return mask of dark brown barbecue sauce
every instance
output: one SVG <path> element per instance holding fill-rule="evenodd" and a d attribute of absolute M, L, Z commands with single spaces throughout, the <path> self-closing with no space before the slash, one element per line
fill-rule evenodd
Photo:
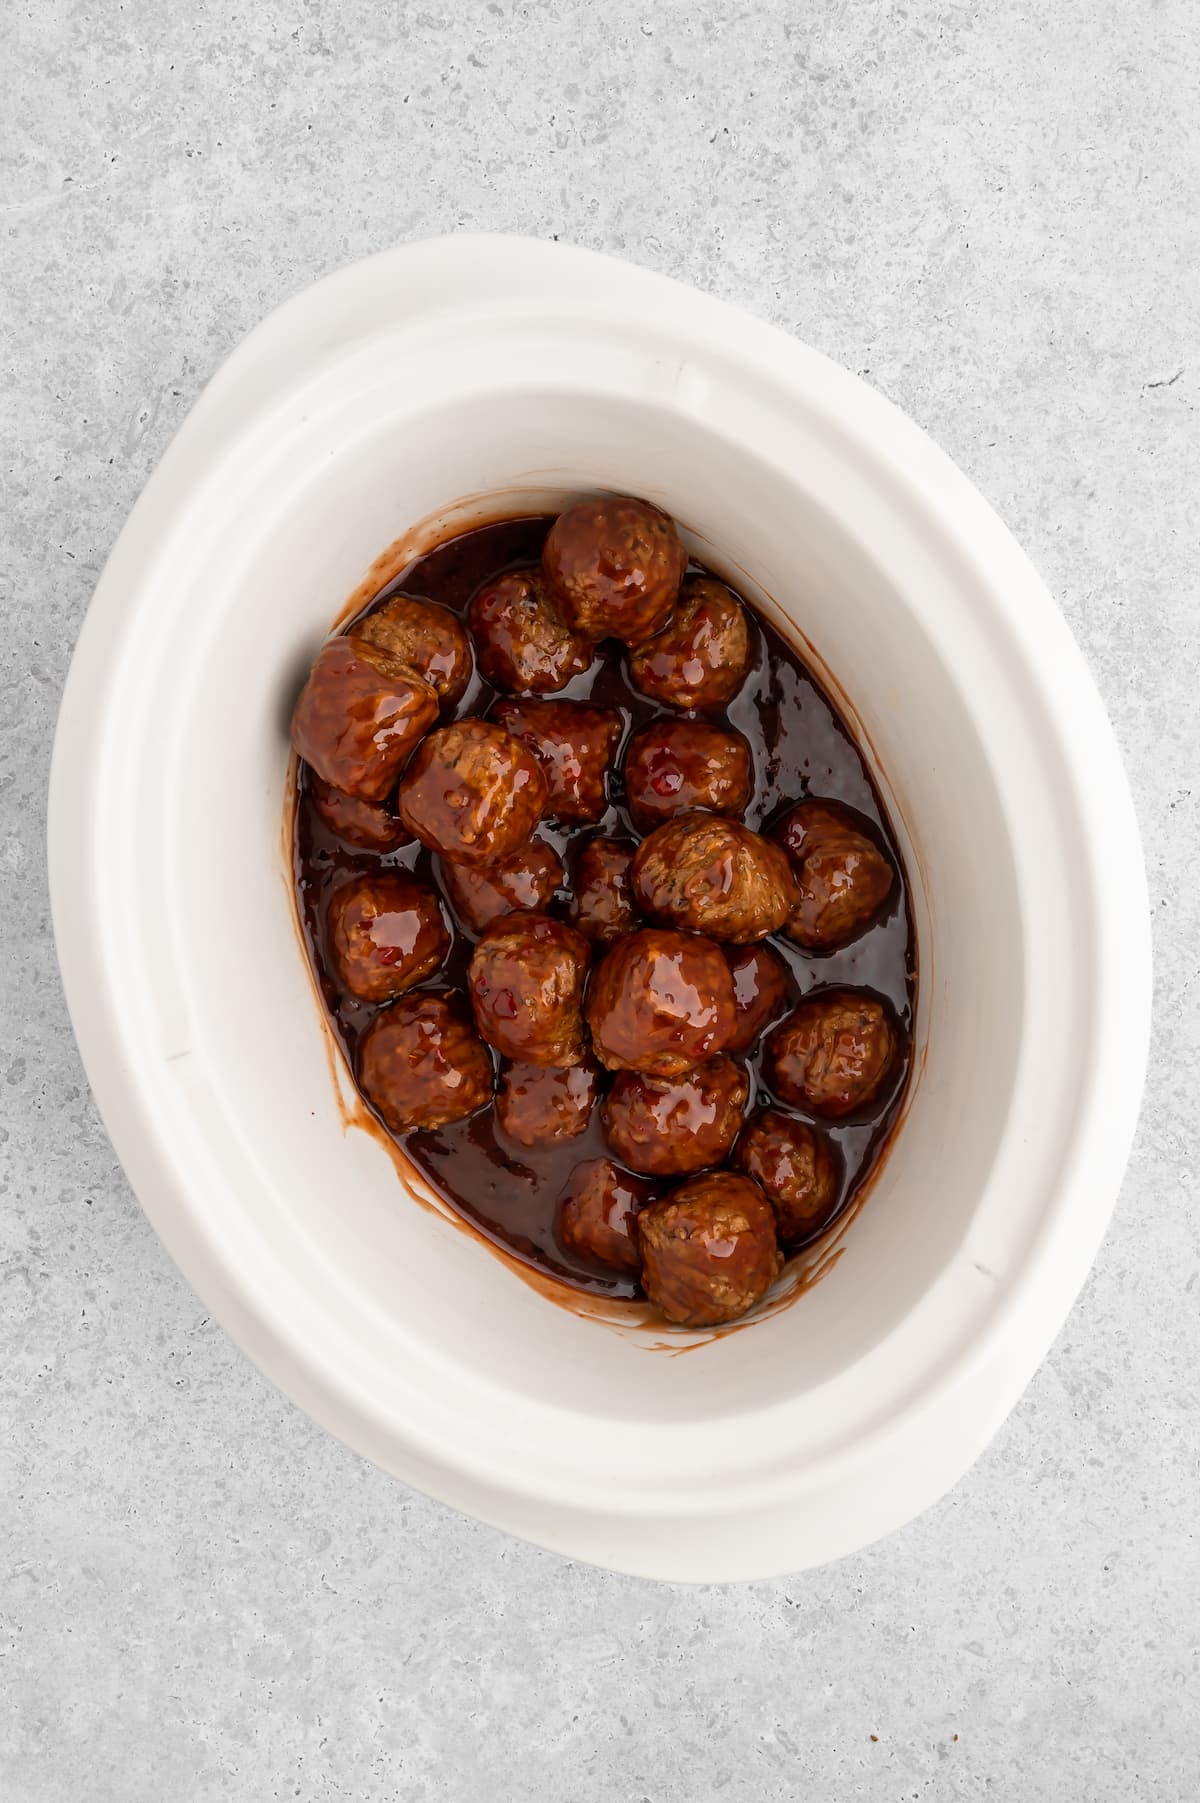
<path fill-rule="evenodd" d="M 751 631 L 751 661 L 744 683 L 730 704 L 703 717 L 729 721 L 752 746 L 754 789 L 743 819 L 751 829 L 767 827 L 808 794 L 844 801 L 875 823 L 899 874 L 888 908 L 875 925 L 843 950 L 811 956 L 780 935 L 769 940 L 794 973 L 798 994 L 825 985 L 866 986 L 890 1000 L 903 1031 L 902 1054 L 886 1087 L 864 1118 L 819 1124 L 841 1151 L 845 1170 L 838 1217 L 870 1175 L 885 1146 L 909 1080 L 916 979 L 915 952 L 905 868 L 863 759 L 830 700 L 792 647 L 745 602 Z M 557 1203 L 577 1165 L 610 1156 L 597 1107 L 585 1132 L 564 1143 L 525 1149 L 503 1143 L 491 1106 L 449 1126 L 391 1136 L 449 1205 L 482 1233 L 520 1258 L 578 1289 L 610 1298 L 641 1295 L 635 1279 L 565 1250 L 556 1235 Z M 411 870 L 443 891 L 433 855 L 415 842 L 383 856 L 346 846 L 324 825 L 310 799 L 308 769 L 300 766 L 293 845 L 296 896 L 309 954 L 332 1024 L 351 1070 L 356 1068 L 358 1042 L 376 1010 L 341 992 L 334 979 L 323 927 L 329 894 L 350 873 L 388 867 Z M 553 515 L 483 525 L 454 537 L 413 561 L 380 591 L 357 619 L 399 590 L 440 602 L 464 618 L 474 592 L 505 570 L 537 562 Z M 591 701 L 620 709 L 626 727 L 609 780 L 611 805 L 601 821 L 570 829 L 543 822 L 538 834 L 559 851 L 569 874 L 576 845 L 598 834 L 639 839 L 624 804 L 619 771 L 630 732 L 659 716 L 682 717 L 639 694 L 628 682 L 625 647 L 613 639 L 600 644 L 591 667 L 553 697 Z M 434 990 L 463 985 L 474 941 L 460 925 L 445 967 L 420 987 Z M 485 715 L 499 693 L 476 673 L 452 716 Z M 759 1073 L 761 1041 L 746 1056 L 752 1086 L 747 1113 L 773 1100 Z M 565 912 L 565 890 L 554 911 Z"/>

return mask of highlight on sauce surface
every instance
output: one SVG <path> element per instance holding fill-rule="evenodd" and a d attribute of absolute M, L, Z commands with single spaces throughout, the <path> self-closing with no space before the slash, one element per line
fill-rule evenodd
<path fill-rule="evenodd" d="M 645 1297 L 666 1322 L 695 1328 L 738 1320 L 764 1298 L 791 1252 L 814 1243 L 841 1217 L 882 1156 L 908 1078 L 917 979 L 904 868 L 863 758 L 830 702 L 794 649 L 729 586 L 689 558 L 671 518 L 634 497 L 594 496 L 557 515 L 511 519 L 460 533 L 414 561 L 320 651 L 295 706 L 291 739 L 301 761 L 294 820 L 295 893 L 312 965 L 359 1094 L 443 1200 L 488 1238 L 566 1285 L 606 1297 Z"/>

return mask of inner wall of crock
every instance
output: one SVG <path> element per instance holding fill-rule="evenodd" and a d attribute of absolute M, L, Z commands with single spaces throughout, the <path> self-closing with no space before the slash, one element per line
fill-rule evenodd
<path fill-rule="evenodd" d="M 527 1400 L 610 1417 L 693 1420 L 770 1404 L 830 1381 L 866 1355 L 930 1290 L 967 1235 L 1007 1110 L 1016 1055 L 1023 962 L 1008 836 L 995 784 L 954 672 L 909 612 L 904 568 L 883 569 L 870 516 L 839 517 L 821 478 L 823 451 L 815 424 L 811 466 L 782 470 L 722 433 L 660 406 L 581 394 L 511 393 L 468 398 L 399 425 L 363 426 L 320 457 L 299 437 L 255 487 L 226 498 L 231 524 L 181 578 L 196 598 L 180 610 L 171 813 L 164 822 L 170 902 L 193 1046 L 203 1067 L 214 1137 L 228 1140 L 238 1196 L 322 1307 L 339 1311 L 385 1374 L 413 1347 Z M 704 541 L 704 555 L 793 624 L 853 706 L 906 854 L 916 910 L 921 982 L 916 1077 L 902 1129 L 833 1270 L 790 1308 L 678 1358 L 661 1353 L 669 1333 L 618 1331 L 545 1300 L 477 1239 L 411 1199 L 376 1140 L 342 1122 L 324 1030 L 295 926 L 281 842 L 288 709 L 309 658 L 371 561 L 410 525 L 469 496 L 534 507 L 595 487 L 625 489 L 658 500 Z"/>

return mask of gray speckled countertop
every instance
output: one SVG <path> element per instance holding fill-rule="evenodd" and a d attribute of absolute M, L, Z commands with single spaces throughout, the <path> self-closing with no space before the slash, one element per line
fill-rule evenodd
<path fill-rule="evenodd" d="M 1200 15 L 1193 0 L 860 0 L 429 4 L 12 0 L 0 22 L 4 365 L 0 706 L 0 1793 L 7 1803 L 190 1803 L 190 1799 L 467 1799 L 635 1803 L 977 1797 L 1163 1803 L 1200 1794 L 1197 1099 L 1200 1094 L 1200 125 Z M 1057 593 L 1103 691 L 1128 761 L 1145 839 L 1157 936 L 1157 1026 L 1143 1124 L 1115 1220 L 1093 1275 L 1045 1366 L 991 1449 L 948 1499 L 884 1545 L 815 1574 L 738 1589 L 671 1590 L 569 1565 L 410 1494 L 312 1427 L 231 1347 L 168 1261 L 131 1196 L 95 1115 L 59 995 L 43 873 L 44 795 L 57 698 L 92 584 L 141 485 L 212 370 L 266 310 L 325 270 L 398 239 L 463 227 L 560 235 L 695 281 L 782 324 L 872 381 L 932 432 L 999 508 Z"/>

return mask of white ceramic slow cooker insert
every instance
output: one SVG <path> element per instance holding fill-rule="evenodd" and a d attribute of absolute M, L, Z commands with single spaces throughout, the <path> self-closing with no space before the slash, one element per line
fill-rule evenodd
<path fill-rule="evenodd" d="M 510 238 L 460 237 L 407 246 L 345 269 L 290 301 L 250 335 L 208 387 L 146 488 L 96 588 L 63 701 L 52 775 L 50 853 L 55 932 L 73 1021 L 103 1118 L 141 1202 L 188 1279 L 252 1358 L 315 1418 L 390 1471 L 474 1514 L 574 1556 L 665 1579 L 753 1578 L 822 1562 L 885 1534 L 944 1492 L 986 1444 L 1045 1353 L 1088 1269 L 1110 1213 L 1133 1132 L 1149 1030 L 1149 915 L 1133 810 L 1111 732 L 1077 649 L 1035 572 L 978 493 L 918 429 L 860 381 L 769 326 L 660 277 L 574 249 Z M 663 1335 L 595 1321 L 522 1282 L 483 1241 L 412 1198 L 376 1137 L 345 1125 L 328 1036 L 297 935 L 282 837 L 289 709 L 311 656 L 373 559 L 417 521 L 425 534 L 597 489 L 640 493 L 675 514 L 692 545 L 792 635 L 847 706 L 899 836 L 912 888 L 920 976 L 915 1078 L 901 1131 L 830 1273 L 791 1307 L 673 1357 Z"/>

